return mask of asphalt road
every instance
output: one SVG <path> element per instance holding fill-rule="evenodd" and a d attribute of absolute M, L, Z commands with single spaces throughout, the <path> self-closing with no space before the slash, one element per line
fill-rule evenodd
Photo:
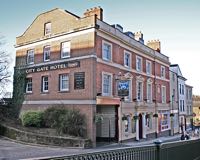
<path fill-rule="evenodd" d="M 42 157 L 57 156 L 62 156 L 70 154 L 80 153 L 84 151 L 83 149 L 72 149 L 62 148 L 43 146 L 34 146 L 22 144 L 0 138 L 0 160 L 11 160 L 26 159 L 30 159 Z"/>
<path fill-rule="evenodd" d="M 31 160 L 36 159 L 40 157 L 49 157 L 53 156 L 58 157 L 64 156 L 72 154 L 77 154 L 89 152 L 100 151 L 104 150 L 120 148 L 127 147 L 133 147 L 140 146 L 149 145 L 153 144 L 156 139 L 149 140 L 142 142 L 138 142 L 134 141 L 121 144 L 115 143 L 111 143 L 104 144 L 106 143 L 100 144 L 97 148 L 89 149 L 80 149 L 64 148 L 45 146 L 36 146 L 18 143 L 0 137 L 0 160 L 10 160 L 27 159 Z M 164 142 L 169 141 L 175 141 L 180 139 L 180 138 L 180 135 L 158 138 Z"/>

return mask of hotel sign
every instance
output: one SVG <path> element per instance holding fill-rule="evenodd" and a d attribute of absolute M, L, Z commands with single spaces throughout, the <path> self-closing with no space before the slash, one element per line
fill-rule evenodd
<path fill-rule="evenodd" d="M 27 69 L 26 70 L 27 75 L 29 73 L 41 72 L 45 71 L 49 71 L 61 69 L 70 68 L 80 67 L 80 61 L 75 61 L 71 62 L 66 62 L 53 64 L 38 66 L 40 67 L 34 67 Z"/>
<path fill-rule="evenodd" d="M 125 80 L 120 80 L 118 83 L 118 96 L 122 97 L 130 95 L 129 94 L 129 81 Z"/>

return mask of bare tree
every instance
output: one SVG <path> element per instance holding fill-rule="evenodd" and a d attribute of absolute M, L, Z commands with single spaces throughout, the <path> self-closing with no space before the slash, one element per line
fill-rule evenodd
<path fill-rule="evenodd" d="M 6 44 L 4 36 L 0 35 L 0 96 L 4 96 L 2 95 L 6 93 L 7 86 L 10 81 L 11 73 L 10 68 L 9 70 L 10 65 L 9 67 L 11 60 L 11 58 L 9 54 L 6 50 L 5 45 Z"/>

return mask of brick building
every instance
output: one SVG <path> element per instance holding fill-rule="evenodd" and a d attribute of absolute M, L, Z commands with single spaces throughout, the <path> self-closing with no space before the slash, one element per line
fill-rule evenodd
<path fill-rule="evenodd" d="M 95 7 L 86 11 L 81 18 L 67 11 L 57 8 L 39 15 L 21 36 L 16 38 L 16 68 L 22 67 L 26 69 L 27 77 L 25 99 L 23 103 L 22 111 L 30 110 L 43 110 L 55 104 L 61 104 L 66 107 L 79 109 L 87 117 L 87 137 L 91 139 L 95 146 L 96 140 L 114 140 L 118 141 L 132 139 L 140 140 L 139 139 L 164 135 L 168 135 L 170 131 L 170 99 L 169 58 L 161 53 L 160 42 L 159 40 L 148 41 L 147 45 L 144 44 L 143 35 L 141 32 L 124 32 L 120 25 L 110 25 L 103 21 L 103 9 L 99 7 Z M 122 81 L 126 87 L 128 95 L 122 98 L 118 96 L 118 88 Z M 102 121 L 94 122 L 99 116 Z"/>

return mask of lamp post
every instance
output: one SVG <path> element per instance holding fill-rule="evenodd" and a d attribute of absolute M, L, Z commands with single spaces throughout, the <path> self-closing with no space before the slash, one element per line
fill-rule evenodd
<path fill-rule="evenodd" d="M 172 116 L 174 113 L 173 102 L 174 104 L 174 95 L 172 95 L 172 111 L 171 115 L 172 113 L 171 118 L 171 134 L 173 137 L 174 133 L 174 116 Z"/>

